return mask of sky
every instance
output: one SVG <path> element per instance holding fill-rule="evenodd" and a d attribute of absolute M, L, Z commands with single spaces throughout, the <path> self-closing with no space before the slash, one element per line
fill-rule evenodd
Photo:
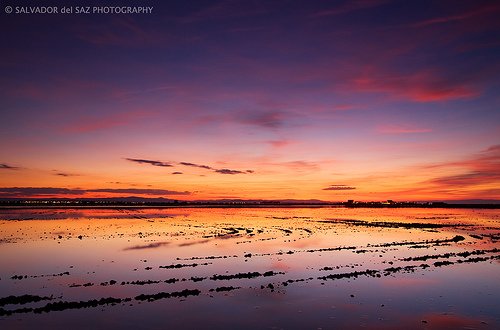
<path fill-rule="evenodd" d="M 380 0 L 298 1 L 130 1 L 127 5 L 152 7 L 151 13 L 109 14 L 92 13 L 94 7 L 104 6 L 95 1 L 23 1 L 3 1 L 0 6 L 12 5 L 12 14 L 2 7 L 0 15 L 0 113 L 0 198 L 105 197 L 135 196 L 187 200 L 224 199 L 318 199 L 327 201 L 362 200 L 437 200 L 500 199 L 500 3 L 496 1 L 426 1 Z M 49 6 L 73 7 L 73 14 L 21 13 L 22 8 Z M 88 7 L 91 13 L 76 13 L 76 7 Z"/>

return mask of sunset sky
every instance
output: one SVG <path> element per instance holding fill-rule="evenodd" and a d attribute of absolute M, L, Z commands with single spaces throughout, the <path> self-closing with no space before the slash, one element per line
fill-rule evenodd
<path fill-rule="evenodd" d="M 0 197 L 106 197 L 135 196 L 191 200 L 232 198 L 354 200 L 435 200 L 500 199 L 500 3 L 496 1 L 405 1 L 391 0 L 293 1 L 134 1 L 131 5 L 154 7 L 152 14 L 6 14 L 3 1 L 0 16 Z M 95 6 L 96 2 L 81 0 L 79 6 Z M 31 5 L 50 5 L 49 1 L 32 1 Z M 13 6 L 30 4 L 12 0 Z M 53 2 L 61 8 L 65 1 Z"/>

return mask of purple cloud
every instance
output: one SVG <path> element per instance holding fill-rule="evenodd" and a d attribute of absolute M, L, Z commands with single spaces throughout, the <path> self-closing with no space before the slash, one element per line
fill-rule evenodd
<path fill-rule="evenodd" d="M 330 185 L 329 187 L 321 189 L 324 190 L 340 191 L 345 190 L 352 190 L 356 189 L 355 187 L 344 185 Z"/>
<path fill-rule="evenodd" d="M 122 189 L 102 188 L 104 189 L 99 189 L 85 190 L 88 192 L 100 192 L 113 193 L 117 193 L 124 194 L 122 193 L 133 194 L 139 194 L 159 196 L 164 195 L 187 195 L 191 194 L 190 192 L 186 191 L 181 192 L 179 191 L 174 191 L 162 189 L 138 189 L 130 188 L 126 189 Z"/>
<path fill-rule="evenodd" d="M 133 162 L 144 164 L 149 164 L 153 166 L 166 167 L 171 167 L 174 166 L 169 163 L 155 160 L 139 159 L 132 158 L 124 158 L 127 160 Z"/>
<path fill-rule="evenodd" d="M 186 166 L 201 168 L 210 170 L 213 169 L 213 168 L 207 165 L 203 165 L 187 162 L 179 162 L 179 164 Z"/>
<path fill-rule="evenodd" d="M 18 167 L 17 167 L 3 163 L 0 163 L 0 169 L 5 169 L 16 170 L 20 168 Z"/>
<path fill-rule="evenodd" d="M 215 172 L 221 174 L 227 174 L 231 175 L 240 174 L 245 174 L 245 172 L 237 170 L 225 169 L 216 169 Z"/>
<path fill-rule="evenodd" d="M 79 189 L 58 188 L 54 187 L 6 187 L 4 188 L 0 188 L 0 197 L 19 197 L 30 196 L 49 195 L 47 196 L 64 194 L 69 195 L 83 195 L 85 192 L 85 190 Z"/>
<path fill-rule="evenodd" d="M 121 189 L 106 188 L 98 189 L 74 189 L 54 187 L 7 187 L 3 188 L 0 188 L 0 197 L 9 198 L 22 197 L 45 196 L 70 195 L 83 195 L 87 193 L 100 193 L 123 194 L 136 194 L 156 196 L 173 195 L 190 195 L 191 193 L 187 191 L 176 191 L 161 189 L 133 189 L 135 188 Z"/>

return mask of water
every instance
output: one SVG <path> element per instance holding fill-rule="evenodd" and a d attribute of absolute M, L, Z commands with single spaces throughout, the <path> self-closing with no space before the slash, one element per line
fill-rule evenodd
<path fill-rule="evenodd" d="M 494 329 L 500 327 L 500 250 L 500 210 L 417 209 L 355 209 L 326 207 L 322 208 L 249 208 L 91 209 L 0 209 L 0 328 L 51 328 L 71 325 L 74 329 L 103 328 L 286 328 L 438 329 Z"/>

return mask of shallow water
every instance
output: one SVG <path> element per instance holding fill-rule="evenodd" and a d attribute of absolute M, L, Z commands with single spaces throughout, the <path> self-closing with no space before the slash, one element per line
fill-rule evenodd
<path fill-rule="evenodd" d="M 47 328 L 67 326 L 84 329 L 99 327 L 118 328 L 285 328 L 454 329 L 460 328 L 489 329 L 500 328 L 500 210 L 415 209 L 355 209 L 327 207 L 323 208 L 248 208 L 91 209 L 0 209 L 0 328 Z"/>

